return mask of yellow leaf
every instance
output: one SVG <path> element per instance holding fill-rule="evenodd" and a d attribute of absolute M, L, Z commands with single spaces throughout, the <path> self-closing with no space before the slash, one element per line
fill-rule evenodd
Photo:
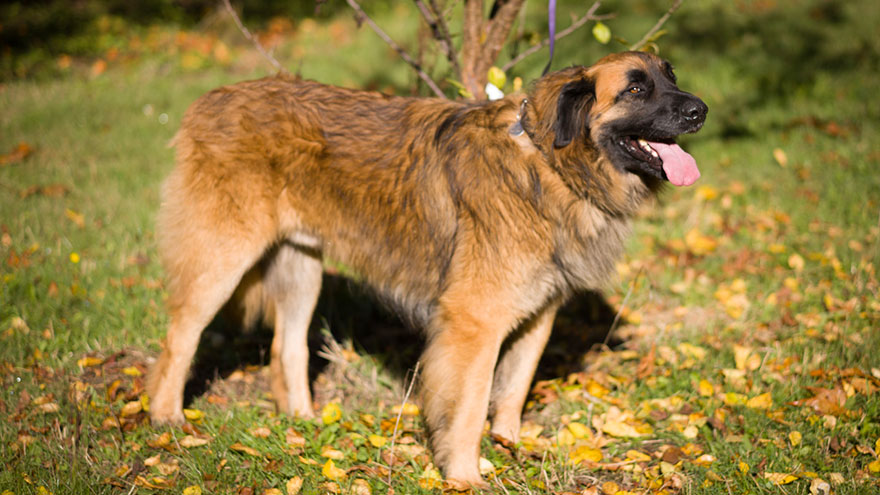
<path fill-rule="evenodd" d="M 771 395 L 769 392 L 758 395 L 747 400 L 746 405 L 748 408 L 755 409 L 769 409 L 773 404 Z"/>
<path fill-rule="evenodd" d="M 746 463 L 742 461 L 741 460 L 738 464 L 738 468 L 741 473 L 746 474 L 750 471 L 750 466 Z"/>
<path fill-rule="evenodd" d="M 285 486 L 287 495 L 298 495 L 302 487 L 303 483 L 303 479 L 299 476 L 295 476 L 287 481 Z"/>
<path fill-rule="evenodd" d="M 693 463 L 704 467 L 707 467 L 716 461 L 717 459 L 716 457 L 710 454 L 704 454 L 699 457 L 693 461 Z"/>
<path fill-rule="evenodd" d="M 614 494 L 621 490 L 615 482 L 611 481 L 606 482 L 602 483 L 601 487 L 603 494 Z"/>
<path fill-rule="evenodd" d="M 80 228 L 84 228 L 85 224 L 84 216 L 76 211 L 70 209 L 66 209 L 65 212 L 66 217 L 70 220 L 76 225 Z"/>
<path fill-rule="evenodd" d="M 602 431 L 614 437 L 638 437 L 643 435 L 635 427 L 626 423 L 612 420 L 613 421 L 608 421 L 602 425 Z"/>
<path fill-rule="evenodd" d="M 717 189 L 711 186 L 703 185 L 698 187 L 695 193 L 695 197 L 701 200 L 709 201 L 715 199 L 719 193 Z"/>
<path fill-rule="evenodd" d="M 783 253 L 787 250 L 786 249 L 785 245 L 777 243 L 773 243 L 768 246 L 768 251 L 773 254 L 779 254 Z"/>
<path fill-rule="evenodd" d="M 798 477 L 794 475 L 786 473 L 781 473 L 765 472 L 763 477 L 768 480 L 775 484 L 780 485 L 788 484 L 798 479 Z"/>
<path fill-rule="evenodd" d="M 80 255 L 76 252 L 71 252 L 69 256 L 69 260 L 74 264 L 78 264 L 80 261 Z"/>
<path fill-rule="evenodd" d="M 244 453 L 252 456 L 259 457 L 262 455 L 259 451 L 251 447 L 242 444 L 237 442 L 229 446 L 230 449 L 236 451 Z"/>
<path fill-rule="evenodd" d="M 678 345 L 678 350 L 683 354 L 690 357 L 694 358 L 695 360 L 702 361 L 706 357 L 707 351 L 703 348 L 686 342 Z"/>
<path fill-rule="evenodd" d="M 582 423 L 576 422 L 572 422 L 567 425 L 567 428 L 572 434 L 576 439 L 582 439 L 588 436 L 592 436 L 590 431 L 588 427 Z"/>
<path fill-rule="evenodd" d="M 732 406 L 739 405 L 743 405 L 747 403 L 749 399 L 745 395 L 737 393 L 732 392 L 728 392 L 723 395 L 722 401 L 727 405 Z"/>
<path fill-rule="evenodd" d="M 748 357 L 752 354 L 752 349 L 749 347 L 738 345 L 734 345 L 733 347 L 735 363 L 736 369 L 743 370 L 746 368 L 746 364 Z"/>
<path fill-rule="evenodd" d="M 143 410 L 141 402 L 138 400 L 128 402 L 124 405 L 120 413 L 122 417 L 132 416 L 139 413 Z"/>
<path fill-rule="evenodd" d="M 95 357 L 83 357 L 76 362 L 82 368 L 91 367 L 101 365 L 104 361 L 103 359 Z"/>
<path fill-rule="evenodd" d="M 371 445 L 377 448 L 383 447 L 387 442 L 387 438 L 378 435 L 372 434 L 374 435 L 369 435 L 368 440 Z"/>
<path fill-rule="evenodd" d="M 431 465 L 429 465 L 419 478 L 418 483 L 420 487 L 426 490 L 443 489 L 443 478 L 439 471 Z"/>
<path fill-rule="evenodd" d="M 342 416 L 342 412 L 340 407 L 338 403 L 332 402 L 324 406 L 322 410 L 321 416 L 323 424 L 328 425 L 337 422 Z"/>
<path fill-rule="evenodd" d="M 201 410 L 195 409 L 183 409 L 183 412 L 186 419 L 190 421 L 198 421 L 204 418 L 204 414 Z"/>
<path fill-rule="evenodd" d="M 651 457 L 639 451 L 630 449 L 626 453 L 627 459 L 632 460 L 639 462 L 647 462 L 651 460 Z"/>
<path fill-rule="evenodd" d="M 323 476 L 332 480 L 337 480 L 344 479 L 347 473 L 343 469 L 336 467 L 332 459 L 328 459 L 326 463 L 322 466 L 322 472 Z"/>
<path fill-rule="evenodd" d="M 880 460 L 875 460 L 871 462 L 870 462 L 867 467 L 870 472 L 875 473 L 880 473 Z"/>
<path fill-rule="evenodd" d="M 338 460 L 344 460 L 344 453 L 340 451 L 335 449 L 329 445 L 324 445 L 321 449 L 321 456 L 329 459 Z"/>
<path fill-rule="evenodd" d="M 801 442 L 802 438 L 802 434 L 797 431 L 793 431 L 789 433 L 788 437 L 792 447 L 794 447 L 798 446 Z"/>
<path fill-rule="evenodd" d="M 600 462 L 603 457 L 601 450 L 582 445 L 570 452 L 569 459 L 576 464 L 586 461 L 595 462 Z"/>
<path fill-rule="evenodd" d="M 184 489 L 182 493 L 184 495 L 202 495 L 202 490 L 200 486 L 198 485 L 192 485 L 185 488 Z"/>
<path fill-rule="evenodd" d="M 412 403 L 406 403 L 402 405 L 404 406 L 397 405 L 392 408 L 392 414 L 399 414 L 411 416 L 415 416 L 419 415 L 419 410 L 418 406 Z"/>
<path fill-rule="evenodd" d="M 41 485 L 37 487 L 37 494 L 40 495 L 53 495 L 51 491 L 48 490 L 45 486 Z"/>
<path fill-rule="evenodd" d="M 499 89 L 503 89 L 506 84 L 507 77 L 504 71 L 498 67 L 492 66 L 488 72 L 488 82 L 494 85 Z"/>
<path fill-rule="evenodd" d="M 129 366 L 131 367 L 127 367 L 122 370 L 123 374 L 127 375 L 128 376 L 137 377 L 142 375 L 142 373 L 138 368 L 134 366 Z"/>
<path fill-rule="evenodd" d="M 788 259 L 788 266 L 797 272 L 801 272 L 804 268 L 805 264 L 803 257 L 796 253 L 791 255 Z"/>
<path fill-rule="evenodd" d="M 703 235 L 698 229 L 694 228 L 687 233 L 685 237 L 685 244 L 692 253 L 699 256 L 713 252 L 717 248 L 718 242 L 710 237 Z"/>
<path fill-rule="evenodd" d="M 788 163 L 788 158 L 784 150 L 780 148 L 775 148 L 772 153 L 775 160 L 779 166 L 785 168 Z"/>
<path fill-rule="evenodd" d="M 712 384 L 708 381 L 704 379 L 701 379 L 698 385 L 698 392 L 700 396 L 707 397 L 711 397 L 714 393 L 714 388 Z"/>

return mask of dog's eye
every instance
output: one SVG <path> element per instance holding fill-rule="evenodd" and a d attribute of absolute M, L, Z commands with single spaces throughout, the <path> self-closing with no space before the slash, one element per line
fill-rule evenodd
<path fill-rule="evenodd" d="M 641 88 L 637 86 L 634 86 L 630 88 L 629 87 L 628 92 L 631 94 L 637 94 L 643 91 L 642 90 Z"/>

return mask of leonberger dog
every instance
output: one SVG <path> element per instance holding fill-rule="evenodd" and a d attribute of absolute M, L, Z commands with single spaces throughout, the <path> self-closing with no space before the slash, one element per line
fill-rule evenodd
<path fill-rule="evenodd" d="M 184 382 L 203 329 L 230 299 L 239 296 L 272 312 L 275 332 L 271 348 L 271 391 L 281 411 L 309 419 L 314 415 L 308 380 L 307 332 L 321 287 L 323 261 L 334 260 L 353 270 L 386 301 L 427 333 L 421 378 L 422 403 L 435 461 L 450 481 L 486 487 L 477 466 L 484 421 L 491 415 L 491 433 L 515 442 L 519 435 L 522 409 L 558 307 L 577 290 L 603 288 L 622 250 L 630 218 L 663 184 L 690 185 L 700 176 L 694 159 L 675 143 L 676 136 L 701 129 L 708 109 L 700 99 L 678 88 L 671 64 L 651 54 L 628 52 L 608 56 L 589 67 L 575 66 L 541 77 L 526 94 L 513 94 L 494 102 L 461 102 L 432 98 L 400 97 L 333 87 L 284 75 L 221 87 L 199 98 L 187 111 L 175 139 L 176 166 L 165 183 L 158 225 L 159 247 L 167 278 L 170 325 L 162 352 L 148 380 L 153 423 L 181 423 Z M 238 290 L 244 281 L 258 292 Z"/>

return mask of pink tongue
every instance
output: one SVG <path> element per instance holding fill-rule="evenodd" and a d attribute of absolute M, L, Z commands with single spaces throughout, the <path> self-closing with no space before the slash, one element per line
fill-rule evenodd
<path fill-rule="evenodd" d="M 663 162 L 663 169 L 666 174 L 669 181 L 676 186 L 688 186 L 699 180 L 700 174 L 695 159 L 676 144 L 669 144 L 654 142 L 649 142 L 649 144 L 659 155 Z"/>

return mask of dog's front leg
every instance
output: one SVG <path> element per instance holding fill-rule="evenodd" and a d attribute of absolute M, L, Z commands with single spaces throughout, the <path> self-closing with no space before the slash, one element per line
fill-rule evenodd
<path fill-rule="evenodd" d="M 536 368 L 550 335 L 553 323 L 559 303 L 554 301 L 531 319 L 523 324 L 519 330 L 510 337 L 509 344 L 502 355 L 496 369 L 491 396 L 493 412 L 491 433 L 514 443 L 519 441 L 522 411 Z"/>
<path fill-rule="evenodd" d="M 429 343 L 422 360 L 424 367 L 422 382 L 425 415 L 431 432 L 435 463 L 442 468 L 447 478 L 460 484 L 484 488 L 488 486 L 482 479 L 478 468 L 481 436 L 487 416 L 493 373 L 500 347 L 507 330 L 489 319 L 477 317 L 465 311 L 448 311 L 437 318 L 429 335 Z"/>

